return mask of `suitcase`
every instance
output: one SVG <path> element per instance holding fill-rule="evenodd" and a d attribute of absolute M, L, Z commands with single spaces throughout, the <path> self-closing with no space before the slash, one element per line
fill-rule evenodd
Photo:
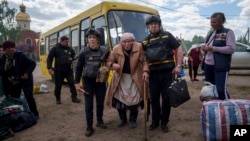
<path fill-rule="evenodd" d="M 227 100 L 217 100 L 205 101 L 202 103 L 202 107 L 200 115 L 200 117 L 202 128 L 202 133 L 206 141 L 229 141 L 230 139 L 230 125 L 250 125 L 250 100 L 240 99 L 231 99 Z"/>

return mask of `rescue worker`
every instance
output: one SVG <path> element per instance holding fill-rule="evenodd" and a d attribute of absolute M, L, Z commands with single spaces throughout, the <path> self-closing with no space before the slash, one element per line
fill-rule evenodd
<path fill-rule="evenodd" d="M 179 74 L 181 70 L 182 58 L 183 57 L 182 50 L 180 45 L 176 39 L 170 32 L 164 31 L 161 28 L 161 21 L 160 17 L 156 15 L 153 15 L 148 17 L 146 21 L 146 25 L 150 32 L 150 33 L 142 42 L 143 47 L 145 51 L 146 58 L 149 64 L 150 75 L 149 79 L 150 97 L 152 112 L 152 122 L 148 130 L 154 130 L 160 125 L 163 132 L 168 132 L 169 130 L 168 125 L 171 108 L 169 104 L 168 91 L 168 87 L 172 83 L 173 79 L 173 73 Z M 173 50 L 176 50 L 177 56 L 176 65 L 173 56 Z M 162 103 L 160 103 L 160 95 L 162 99 Z"/>
<path fill-rule="evenodd" d="M 60 39 L 60 43 L 56 44 L 56 46 L 51 49 L 48 56 L 47 61 L 47 68 L 49 72 L 54 78 L 55 85 L 54 94 L 56 98 L 56 102 L 57 104 L 61 104 L 61 90 L 65 77 L 67 80 L 68 84 L 70 88 L 72 102 L 75 103 L 80 103 L 80 99 L 77 98 L 77 92 L 74 85 L 74 78 L 73 73 L 72 62 L 77 59 L 77 56 L 74 51 L 72 47 L 68 46 L 69 40 L 70 39 L 66 36 L 62 36 Z M 52 67 L 52 63 L 55 58 L 55 64 L 53 69 Z"/>
<path fill-rule="evenodd" d="M 85 135 L 88 137 L 90 136 L 94 133 L 93 122 L 93 104 L 94 94 L 96 97 L 96 116 L 97 122 L 96 126 L 103 129 L 107 128 L 103 121 L 104 100 L 105 98 L 106 89 L 106 85 L 107 85 L 105 81 L 103 82 L 98 81 L 97 76 L 98 76 L 98 72 L 102 65 L 105 65 L 105 61 L 109 53 L 107 47 L 101 46 L 100 47 L 101 35 L 98 30 L 92 28 L 87 31 L 86 36 L 87 40 L 87 44 L 81 52 L 77 63 L 75 77 L 75 86 L 78 91 L 84 93 L 85 101 L 85 108 L 87 127 Z M 83 87 L 80 86 L 80 79 L 82 78 Z"/>

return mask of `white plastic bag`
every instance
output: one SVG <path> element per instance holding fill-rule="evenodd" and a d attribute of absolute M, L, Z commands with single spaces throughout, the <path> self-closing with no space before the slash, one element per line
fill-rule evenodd
<path fill-rule="evenodd" d="M 48 88 L 46 84 L 41 84 L 40 87 L 39 93 L 48 93 Z"/>
<path fill-rule="evenodd" d="M 206 85 L 202 87 L 200 94 L 200 100 L 202 101 L 206 101 L 214 99 L 218 99 L 218 94 L 216 86 L 211 83 L 206 81 L 205 84 Z"/>

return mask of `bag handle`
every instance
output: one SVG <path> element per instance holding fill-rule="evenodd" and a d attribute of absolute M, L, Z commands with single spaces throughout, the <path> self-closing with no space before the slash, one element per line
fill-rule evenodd
<path fill-rule="evenodd" d="M 204 82 L 205 84 L 206 85 L 208 86 L 215 85 L 210 82 L 206 81 Z"/>

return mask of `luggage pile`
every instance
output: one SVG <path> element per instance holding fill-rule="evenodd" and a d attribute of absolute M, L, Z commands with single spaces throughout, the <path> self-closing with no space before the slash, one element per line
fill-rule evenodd
<path fill-rule="evenodd" d="M 250 125 L 250 100 L 240 99 L 229 99 L 227 100 L 218 100 L 204 101 L 202 104 L 202 108 L 200 116 L 200 118 L 202 126 L 202 132 L 204 137 L 206 141 L 229 141 L 230 139 L 230 125 Z"/>
<path fill-rule="evenodd" d="M 20 97 L 20 99 L 12 97 L 5 97 L 1 103 L 0 101 L 0 140 L 3 140 L 10 137 L 14 135 L 14 132 L 17 132 L 25 129 L 32 126 L 32 125 L 36 124 L 37 120 L 34 115 L 30 110 L 27 102 L 24 95 L 22 94 Z"/>

